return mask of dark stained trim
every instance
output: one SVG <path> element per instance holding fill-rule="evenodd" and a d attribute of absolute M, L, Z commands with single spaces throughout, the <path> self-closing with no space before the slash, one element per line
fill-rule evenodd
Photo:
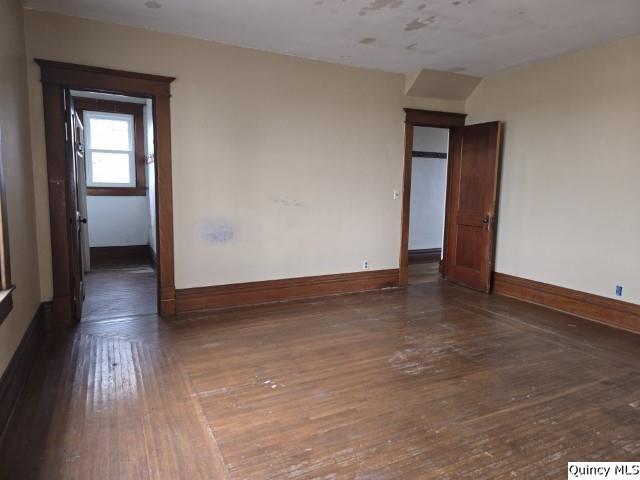
<path fill-rule="evenodd" d="M 93 187 L 87 186 L 86 190 L 88 196 L 146 196 L 147 192 L 146 181 L 146 163 L 144 147 L 144 130 L 143 105 L 134 103 L 78 97 L 74 97 L 74 105 L 84 123 L 84 112 L 87 111 L 128 114 L 134 116 L 134 123 L 136 187 Z M 85 131 L 89 127 L 85 126 Z"/>
<path fill-rule="evenodd" d="M 74 104 L 77 110 L 83 110 L 113 113 L 117 113 L 134 115 L 138 114 L 142 115 L 144 104 L 125 101 L 108 100 L 74 96 Z"/>
<path fill-rule="evenodd" d="M 214 286 L 183 289 L 176 290 L 176 313 L 180 313 L 258 304 L 304 298 L 319 297 L 329 295 L 359 292 L 394 287 L 398 287 L 398 269 L 360 272 L 284 279 Z"/>
<path fill-rule="evenodd" d="M 0 290 L 7 290 L 12 288 L 9 235 L 9 230 L 7 210 L 6 189 L 4 159 L 2 156 L 2 147 L 0 138 L 0 243 L 1 247 L 0 254 Z"/>
<path fill-rule="evenodd" d="M 66 327 L 75 324 L 70 249 L 72 234 L 68 215 L 67 158 L 65 154 L 64 106 L 64 90 L 69 89 L 121 94 L 153 99 L 153 105 L 157 198 L 156 202 L 158 271 L 158 312 L 164 316 L 174 314 L 175 308 L 173 223 L 170 109 L 170 83 L 173 78 L 36 59 L 40 66 L 43 91 L 49 194 L 54 291 L 52 321 L 54 327 Z"/>
<path fill-rule="evenodd" d="M 0 379 L 0 444 L 4 433 L 26 383 L 35 359 L 42 345 L 44 326 L 44 321 L 47 309 L 46 304 L 41 304 L 34 315 L 17 349 Z"/>
<path fill-rule="evenodd" d="M 116 93 L 133 96 L 151 97 L 158 96 L 170 96 L 170 83 L 174 81 L 174 77 L 161 76 L 127 71 L 52 61 L 41 59 L 34 59 L 41 68 L 41 83 L 63 86 L 73 89 L 86 90 L 109 93 Z M 92 86 L 87 87 L 88 83 Z"/>
<path fill-rule="evenodd" d="M 541 305 L 587 319 L 640 334 L 640 305 L 591 294 L 506 274 L 494 272 L 494 293 Z"/>
<path fill-rule="evenodd" d="M 456 128 L 464 126 L 466 114 L 410 109 L 404 109 L 406 115 L 405 124 L 405 147 L 403 183 L 401 229 L 401 241 L 399 277 L 399 286 L 408 286 L 408 273 L 409 257 L 408 253 L 411 183 L 413 148 L 413 131 L 415 126 L 421 126 L 441 128 L 448 128 L 450 132 L 448 157 L 451 159 L 457 147 Z M 446 271 L 447 247 L 447 213 L 445 219 L 443 271 Z M 451 162 L 449 162 L 447 177 L 447 194 L 446 203 L 450 197 L 450 170 Z M 445 208 L 446 213 L 450 209 Z"/>
<path fill-rule="evenodd" d="M 101 266 L 119 264 L 152 264 L 152 253 L 149 245 L 132 245 L 128 246 L 90 247 L 90 260 L 92 268 Z"/>
<path fill-rule="evenodd" d="M 441 258 L 442 248 L 432 248 L 430 249 L 416 249 L 408 251 L 408 261 L 409 265 L 415 264 L 440 262 Z"/>
<path fill-rule="evenodd" d="M 86 187 L 88 197 L 89 196 L 146 196 L 148 191 L 146 187 Z"/>
<path fill-rule="evenodd" d="M 466 114 L 414 109 L 406 108 L 404 109 L 406 116 L 406 123 L 410 123 L 414 126 L 421 126 L 441 128 L 447 128 L 464 126 L 465 124 Z"/>
<path fill-rule="evenodd" d="M 12 283 L 11 278 L 10 246 L 9 243 L 9 229 L 7 212 L 6 191 L 4 168 L 4 160 L 2 156 L 2 147 L 1 143 L 2 139 L 0 137 L 0 290 L 6 292 L 0 303 L 0 326 L 13 308 L 12 292 L 15 287 Z"/>

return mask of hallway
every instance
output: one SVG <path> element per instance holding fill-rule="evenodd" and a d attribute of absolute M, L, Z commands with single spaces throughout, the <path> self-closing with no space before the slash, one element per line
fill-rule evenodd
<path fill-rule="evenodd" d="M 83 306 L 82 322 L 85 323 L 129 316 L 157 314 L 157 287 L 156 272 L 149 264 L 118 264 L 94 267 L 92 271 L 85 276 L 85 300 Z"/>

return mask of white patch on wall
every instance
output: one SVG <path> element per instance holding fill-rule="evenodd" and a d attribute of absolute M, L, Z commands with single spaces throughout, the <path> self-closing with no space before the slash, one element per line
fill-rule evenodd
<path fill-rule="evenodd" d="M 199 228 L 199 236 L 203 243 L 210 245 L 219 245 L 228 243 L 232 241 L 235 235 L 235 230 L 231 223 L 225 220 L 209 220 L 201 224 Z"/>
<path fill-rule="evenodd" d="M 287 207 L 293 207 L 302 208 L 306 206 L 294 199 L 290 199 L 282 197 L 278 197 L 273 199 L 273 201 L 275 204 Z"/>

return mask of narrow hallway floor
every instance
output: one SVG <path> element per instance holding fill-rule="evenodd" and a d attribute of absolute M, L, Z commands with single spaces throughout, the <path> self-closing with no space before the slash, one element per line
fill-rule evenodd
<path fill-rule="evenodd" d="M 83 323 L 128 316 L 155 314 L 157 310 L 157 287 L 155 270 L 149 264 L 120 264 L 122 265 L 102 266 L 93 269 L 85 278 L 86 285 L 82 319 Z"/>

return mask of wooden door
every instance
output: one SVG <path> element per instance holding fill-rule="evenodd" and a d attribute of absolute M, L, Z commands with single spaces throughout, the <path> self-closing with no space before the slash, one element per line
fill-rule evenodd
<path fill-rule="evenodd" d="M 78 209 L 80 214 L 81 246 L 81 255 L 83 276 L 90 271 L 90 250 L 87 219 L 88 216 L 87 197 L 85 147 L 84 143 L 85 135 L 82 117 L 82 111 L 76 110 L 76 120 L 75 124 L 76 132 L 76 168 Z"/>
<path fill-rule="evenodd" d="M 445 275 L 448 280 L 468 287 L 486 292 L 490 291 L 493 265 L 495 230 L 495 217 L 498 182 L 498 173 L 501 126 L 498 121 L 456 128 L 452 129 L 452 147 L 449 194 L 447 202 L 448 212 L 446 266 Z"/>
<path fill-rule="evenodd" d="M 75 319 L 80 322 L 84 297 L 84 272 L 82 256 L 82 226 L 86 219 L 81 215 L 80 208 L 78 185 L 78 163 L 84 160 L 81 132 L 82 128 L 78 116 L 75 111 L 73 100 L 69 90 L 65 90 L 65 123 L 66 145 L 67 180 L 69 207 L 68 213 L 69 219 L 69 242 L 72 279 L 72 299 Z"/>

